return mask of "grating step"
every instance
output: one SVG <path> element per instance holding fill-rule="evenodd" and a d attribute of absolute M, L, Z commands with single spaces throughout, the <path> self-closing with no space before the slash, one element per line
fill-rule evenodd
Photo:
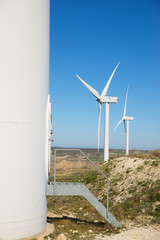
<path fill-rule="evenodd" d="M 107 210 L 102 203 L 98 201 L 98 200 L 88 189 L 85 185 L 81 183 L 65 182 L 50 182 L 49 184 L 48 182 L 46 194 L 48 196 L 71 196 L 84 196 L 91 204 L 105 219 L 107 221 L 113 226 L 119 228 L 121 228 L 121 225 L 113 215 L 108 211 Z"/>

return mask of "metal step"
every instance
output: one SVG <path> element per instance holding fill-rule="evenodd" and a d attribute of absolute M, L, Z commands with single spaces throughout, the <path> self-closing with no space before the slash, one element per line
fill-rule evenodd
<path fill-rule="evenodd" d="M 65 182 L 51 182 L 47 184 L 46 195 L 49 196 L 84 196 L 91 204 L 105 219 L 107 221 L 113 226 L 117 228 L 121 228 L 121 225 L 113 215 L 108 211 L 107 210 L 102 203 L 98 201 L 98 200 L 88 189 L 85 185 L 81 183 Z"/>

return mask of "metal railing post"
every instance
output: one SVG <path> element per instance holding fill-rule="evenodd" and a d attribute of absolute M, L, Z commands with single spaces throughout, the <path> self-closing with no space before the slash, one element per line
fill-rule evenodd
<path fill-rule="evenodd" d="M 54 149 L 54 184 L 56 181 L 56 149 Z"/>
<path fill-rule="evenodd" d="M 108 219 L 109 207 L 109 178 L 107 181 L 107 209 L 106 216 Z"/>

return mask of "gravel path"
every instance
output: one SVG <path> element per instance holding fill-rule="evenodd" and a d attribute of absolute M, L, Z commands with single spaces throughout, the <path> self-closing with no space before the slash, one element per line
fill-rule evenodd
<path fill-rule="evenodd" d="M 150 227 L 146 228 L 142 227 L 136 227 L 134 228 L 129 230 L 123 231 L 121 233 L 111 236 L 107 236 L 99 235 L 94 239 L 97 240 L 160 240 L 160 227 Z"/>

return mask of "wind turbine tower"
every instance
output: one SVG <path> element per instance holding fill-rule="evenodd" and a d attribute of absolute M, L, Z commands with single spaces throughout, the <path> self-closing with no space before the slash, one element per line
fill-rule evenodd
<path fill-rule="evenodd" d="M 96 100 L 99 104 L 99 109 L 98 126 L 98 152 L 99 154 L 99 149 L 100 127 L 101 113 L 101 109 L 103 102 L 105 105 L 105 118 L 104 135 L 104 161 L 108 162 L 107 161 L 109 160 L 109 104 L 112 103 L 117 103 L 118 99 L 118 97 L 114 97 L 106 96 L 109 86 L 114 75 L 116 70 L 118 67 L 120 63 L 121 62 L 119 62 L 114 70 L 107 83 L 101 95 L 93 88 L 89 85 L 77 75 L 76 75 L 79 79 L 86 87 L 96 98 Z"/>
<path fill-rule="evenodd" d="M 125 102 L 124 111 L 123 115 L 121 119 L 114 129 L 114 132 L 118 126 L 119 126 L 122 121 L 124 122 L 124 128 L 126 136 L 126 155 L 130 154 L 129 153 L 129 122 L 130 120 L 134 120 L 134 117 L 126 116 L 126 111 L 127 101 L 128 93 L 128 89 L 127 89 Z"/>
<path fill-rule="evenodd" d="M 0 147 L 0 188 L 1 192 L 0 203 L 0 240 L 23 239 L 42 233 L 46 228 L 47 208 L 46 193 L 46 189 L 48 182 L 48 177 L 50 156 L 50 144 L 51 138 L 50 134 L 51 122 L 51 106 L 49 94 L 49 50 L 50 8 L 50 0 L 2 0 L 0 3 Z"/>

